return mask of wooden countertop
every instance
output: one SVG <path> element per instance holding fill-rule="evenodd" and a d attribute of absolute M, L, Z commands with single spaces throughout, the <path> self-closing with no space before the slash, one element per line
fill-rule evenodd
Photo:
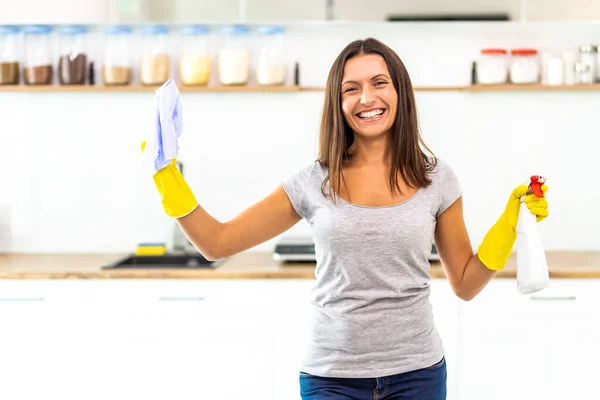
<path fill-rule="evenodd" d="M 314 279 L 314 263 L 281 264 L 273 260 L 270 253 L 245 252 L 226 259 L 215 269 L 123 269 L 103 270 L 102 267 L 124 256 L 123 254 L 66 254 L 62 255 L 14 254 L 0 254 L 0 279 L 152 279 Z M 551 278 L 600 278 L 600 252 L 546 252 Z M 496 278 L 516 278 L 516 254 L 513 253 L 505 269 L 497 273 Z M 446 278 L 440 262 L 432 262 L 430 272 L 432 278 Z"/>

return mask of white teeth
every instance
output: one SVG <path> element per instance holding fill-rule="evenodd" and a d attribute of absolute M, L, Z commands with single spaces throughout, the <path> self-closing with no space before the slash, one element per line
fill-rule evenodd
<path fill-rule="evenodd" d="M 372 118 L 382 114 L 385 111 L 382 109 L 378 109 L 372 111 L 359 113 L 359 117 L 362 118 Z"/>

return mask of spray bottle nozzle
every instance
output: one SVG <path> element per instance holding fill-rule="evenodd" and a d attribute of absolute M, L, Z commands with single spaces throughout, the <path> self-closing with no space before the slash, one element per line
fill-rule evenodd
<path fill-rule="evenodd" d="M 535 194 L 538 197 L 544 197 L 544 194 L 541 188 L 544 183 L 546 182 L 546 178 L 540 175 L 534 175 L 530 177 L 530 181 L 529 190 L 527 191 L 527 195 L 531 194 Z"/>

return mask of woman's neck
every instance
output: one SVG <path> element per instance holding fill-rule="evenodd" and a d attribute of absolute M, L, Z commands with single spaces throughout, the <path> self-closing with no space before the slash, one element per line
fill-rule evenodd
<path fill-rule="evenodd" d="M 353 147 L 352 155 L 350 159 L 350 164 L 355 167 L 391 167 L 391 148 L 390 144 L 391 135 L 385 134 L 375 138 L 364 139 L 355 134 L 355 141 L 352 147 Z"/>

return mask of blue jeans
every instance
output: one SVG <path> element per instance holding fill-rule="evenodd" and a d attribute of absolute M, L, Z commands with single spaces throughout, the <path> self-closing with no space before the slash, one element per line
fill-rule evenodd
<path fill-rule="evenodd" d="M 330 378 L 311 375 L 300 371 L 300 386 L 302 400 L 446 400 L 446 385 L 447 375 L 445 357 L 441 361 L 429 367 L 395 375 L 378 378 Z"/>

